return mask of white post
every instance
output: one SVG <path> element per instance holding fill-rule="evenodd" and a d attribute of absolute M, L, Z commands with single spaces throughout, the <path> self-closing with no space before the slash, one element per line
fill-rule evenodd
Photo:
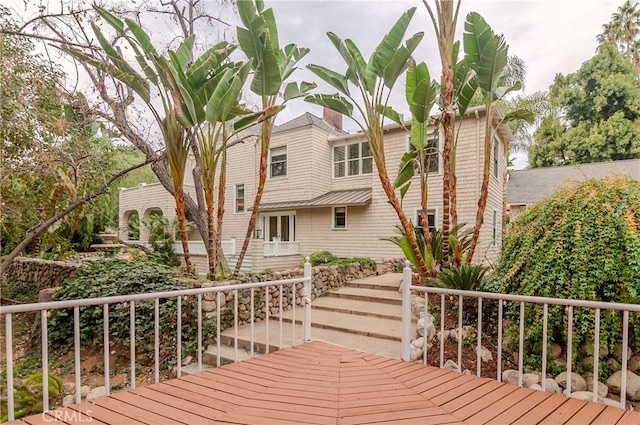
<path fill-rule="evenodd" d="M 304 308 L 303 331 L 303 338 L 304 342 L 311 341 L 311 287 L 312 271 L 309 257 L 306 256 L 304 266 L 304 277 L 307 279 L 304 284 Z"/>
<path fill-rule="evenodd" d="M 402 292 L 402 327 L 401 358 L 405 361 L 410 361 L 411 328 L 411 305 L 410 288 L 412 281 L 412 272 L 409 261 L 406 261 L 403 271 Z"/>

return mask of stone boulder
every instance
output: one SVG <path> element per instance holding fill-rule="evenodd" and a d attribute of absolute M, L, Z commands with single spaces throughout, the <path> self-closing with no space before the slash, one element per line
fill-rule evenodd
<path fill-rule="evenodd" d="M 538 374 L 534 373 L 525 373 L 523 376 L 523 386 L 525 387 L 529 387 L 533 385 L 538 383 L 540 379 Z"/>
<path fill-rule="evenodd" d="M 508 384 L 514 385 L 518 385 L 519 378 L 519 374 L 518 370 L 509 369 L 502 371 L 502 381 Z"/>
<path fill-rule="evenodd" d="M 428 341 L 435 336 L 436 332 L 435 327 L 433 321 L 433 316 L 430 314 L 424 314 L 424 311 L 423 311 L 417 323 L 416 329 L 419 337 L 426 337 Z"/>
<path fill-rule="evenodd" d="M 640 372 L 640 355 L 635 355 L 628 360 L 628 364 L 627 366 L 628 370 L 629 370 L 635 373 Z"/>
<path fill-rule="evenodd" d="M 104 386 L 100 386 L 94 388 L 90 391 L 86 397 L 86 401 L 90 401 L 98 399 L 106 396 L 106 390 Z"/>
<path fill-rule="evenodd" d="M 452 360 L 447 360 L 444 365 L 443 368 L 443 369 L 451 371 L 458 371 L 458 365 Z"/>
<path fill-rule="evenodd" d="M 562 394 L 562 390 L 559 385 L 555 380 L 555 379 L 550 378 L 546 378 L 546 392 L 552 393 L 555 394 Z"/>
<path fill-rule="evenodd" d="M 480 349 L 480 356 L 482 361 L 485 362 L 493 361 L 493 356 L 490 350 L 489 350 L 483 346 L 481 346 Z M 475 349 L 477 353 L 478 349 L 477 345 L 476 344 Z"/>
<path fill-rule="evenodd" d="M 588 391 L 579 391 L 575 392 L 572 392 L 570 396 L 571 398 L 575 398 L 580 400 L 589 401 L 593 401 L 593 393 Z M 597 396 L 596 396 L 598 404 L 599 403 L 604 403 L 604 401 L 603 397 Z"/>
<path fill-rule="evenodd" d="M 586 391 L 587 387 L 585 379 L 581 376 L 577 374 L 572 372 L 571 375 L 571 392 L 575 392 Z M 567 380 L 568 376 L 567 372 L 562 372 L 555 378 L 556 382 L 563 388 L 567 388 Z"/>
<path fill-rule="evenodd" d="M 626 394 L 628 399 L 635 401 L 640 401 L 640 376 L 628 370 L 626 372 L 627 379 L 626 386 Z M 617 371 L 607 379 L 606 384 L 608 387 L 610 392 L 614 394 L 620 394 L 621 391 L 622 371 Z"/>
<path fill-rule="evenodd" d="M 609 389 L 607 385 L 601 382 L 597 382 L 597 392 L 600 397 L 604 398 L 608 395 Z M 587 381 L 587 391 L 593 391 L 593 381 L 592 379 Z"/>

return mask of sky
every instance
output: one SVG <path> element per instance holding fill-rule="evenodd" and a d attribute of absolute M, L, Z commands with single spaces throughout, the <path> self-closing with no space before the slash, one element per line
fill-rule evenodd
<path fill-rule="evenodd" d="M 582 63 L 594 56 L 597 45 L 596 37 L 623 1 L 579 0 L 463 0 L 458 21 L 458 39 L 461 39 L 466 15 L 472 11 L 480 13 L 497 34 L 503 34 L 509 47 L 509 55 L 516 55 L 525 61 L 527 70 L 525 94 L 548 89 L 557 73 L 567 74 L 577 71 Z M 404 0 L 298 1 L 266 0 L 266 7 L 272 7 L 277 18 L 281 46 L 292 42 L 312 49 L 304 63 L 316 63 L 342 72 L 347 68 L 325 34 L 330 30 L 343 39 L 351 38 L 366 58 L 403 12 L 413 6 L 417 9 L 406 35 L 422 31 L 426 34 L 414 54 L 416 61 L 426 61 L 433 78 L 439 79 L 441 69 L 439 54 L 431 21 L 422 1 Z M 320 116 L 322 112 L 320 108 L 301 101 L 295 101 L 288 105 L 278 121 L 285 121 L 308 111 Z M 401 112 L 408 113 L 403 96 L 403 82 L 399 79 L 398 88 L 389 103 Z M 516 152 L 514 169 L 526 168 L 526 152 Z M 305 70 L 294 74 L 296 79 L 317 80 L 313 74 Z M 319 86 L 319 91 L 336 92 L 331 87 Z M 346 127 L 356 129 L 345 121 Z"/>
<path fill-rule="evenodd" d="M 457 38 L 461 39 L 466 15 L 472 11 L 480 13 L 497 34 L 503 34 L 509 47 L 509 54 L 519 56 L 525 63 L 527 71 L 525 85 L 525 94 L 548 89 L 557 73 L 567 74 L 577 71 L 582 63 L 594 56 L 597 45 L 596 36 L 602 32 L 602 27 L 624 0 L 463 0 L 459 16 Z M 426 61 L 433 78 L 440 79 L 440 59 L 430 18 L 421 0 L 346 0 L 338 1 L 316 0 L 265 0 L 265 6 L 273 8 L 277 21 L 281 46 L 291 43 L 310 48 L 310 53 L 301 61 L 302 68 L 293 74 L 292 80 L 319 82 L 315 93 L 335 93 L 334 89 L 318 81 L 314 74 L 304 69 L 304 64 L 313 63 L 343 72 L 346 66 L 325 34 L 330 31 L 343 39 L 350 38 L 360 49 L 364 57 L 368 58 L 375 47 L 403 12 L 412 7 L 417 9 L 407 33 L 407 37 L 421 31 L 425 33 L 423 40 L 414 53 L 417 62 Z M 288 103 L 286 109 L 280 113 L 277 123 L 282 123 L 307 112 L 322 116 L 321 108 L 298 99 Z M 408 113 L 404 93 L 404 79 L 400 78 L 388 103 L 401 113 Z M 166 25 L 151 23 L 148 29 L 156 36 L 172 37 Z M 526 152 L 515 152 L 515 169 L 526 168 Z M 20 0 L 8 0 L 9 5 L 24 12 L 24 3 Z M 344 128 L 353 133 L 358 128 L 346 118 Z M 214 31 L 204 35 L 209 39 L 219 35 Z M 218 5 L 213 0 L 204 0 L 205 5 Z M 236 34 L 232 25 L 226 32 Z"/>

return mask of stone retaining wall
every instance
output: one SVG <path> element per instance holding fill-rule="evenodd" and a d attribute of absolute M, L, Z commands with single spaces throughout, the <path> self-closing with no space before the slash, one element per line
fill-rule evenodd
<path fill-rule="evenodd" d="M 78 267 L 82 266 L 82 262 L 60 261 L 52 261 L 40 259 L 19 257 L 13 260 L 6 273 L 3 274 L 1 280 L 3 285 L 11 284 L 26 288 L 34 288 L 38 289 L 51 288 L 61 286 L 63 281 L 72 275 Z"/>

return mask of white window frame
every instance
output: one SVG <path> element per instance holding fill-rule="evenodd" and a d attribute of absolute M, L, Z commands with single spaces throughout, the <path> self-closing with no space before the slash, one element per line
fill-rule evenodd
<path fill-rule="evenodd" d="M 442 161 L 441 148 L 442 134 L 439 132 L 429 132 L 430 136 L 435 134 L 437 137 L 436 141 L 437 143 L 436 148 L 437 152 L 438 166 L 438 171 L 429 171 L 429 175 L 438 175 L 442 174 L 442 170 L 443 166 Z M 411 136 L 407 136 L 406 151 L 410 152 L 414 151 L 414 147 L 411 143 Z M 414 163 L 414 176 L 419 175 L 419 170 L 416 168 Z"/>
<path fill-rule="evenodd" d="M 497 235 L 498 237 L 497 230 L 498 226 L 497 225 L 497 211 L 493 209 L 492 226 L 492 244 L 494 247 L 497 243 Z"/>
<path fill-rule="evenodd" d="M 296 211 L 275 211 L 273 212 L 261 213 L 260 216 L 259 221 L 262 227 L 261 232 L 262 239 L 267 242 L 272 241 L 274 237 L 279 237 L 282 232 L 281 225 L 282 223 L 280 217 L 285 216 L 289 216 L 289 241 L 284 242 L 296 242 Z M 277 235 L 271 235 L 269 229 L 269 218 L 274 216 L 278 217 L 277 226 L 280 231 Z"/>
<path fill-rule="evenodd" d="M 348 226 L 348 217 L 347 206 L 335 206 L 337 207 L 332 207 L 332 229 L 335 230 L 347 230 Z M 338 227 L 336 224 L 336 213 L 338 208 L 344 208 L 344 227 Z"/>
<path fill-rule="evenodd" d="M 333 166 L 332 174 L 333 178 L 338 179 L 368 175 L 373 174 L 373 155 L 363 157 L 363 145 L 370 143 L 367 141 L 362 141 L 358 142 L 354 142 L 348 143 L 348 142 L 337 144 L 332 146 L 332 168 Z M 355 174 L 349 174 L 349 162 L 357 160 L 354 158 L 350 159 L 348 155 L 349 153 L 349 147 L 352 145 L 358 145 L 358 155 L 357 159 L 358 163 L 358 172 Z M 344 147 L 344 159 L 340 161 L 336 161 L 336 148 L 340 147 Z M 344 165 L 344 175 L 340 176 L 336 176 L 336 164 L 343 163 Z M 367 159 L 371 160 L 371 172 L 363 172 L 363 162 Z M 371 148 L 369 148 L 370 152 Z"/>
<path fill-rule="evenodd" d="M 245 205 L 246 199 L 245 186 L 242 182 L 241 184 L 236 184 L 234 187 L 234 210 L 236 214 L 243 214 L 246 210 Z M 238 202 L 240 198 L 238 196 L 238 191 L 241 187 L 242 189 L 243 193 L 242 202 L 243 204 L 241 212 L 238 207 Z"/>
<path fill-rule="evenodd" d="M 436 208 L 427 208 L 427 214 L 429 215 L 433 214 L 434 220 L 434 229 L 438 229 L 438 209 Z M 421 227 L 420 214 L 422 213 L 422 209 L 420 208 L 415 210 L 414 219 L 415 219 L 414 226 L 417 227 Z"/>
<path fill-rule="evenodd" d="M 269 179 L 277 179 L 286 178 L 288 175 L 288 149 L 287 145 L 282 145 L 284 146 L 271 147 L 269 151 L 269 159 L 268 163 L 269 171 Z M 285 171 L 284 175 L 273 176 L 272 172 L 274 163 L 272 163 L 274 151 L 278 150 L 284 150 L 285 159 L 284 162 L 284 167 Z"/>
<path fill-rule="evenodd" d="M 495 136 L 493 138 L 493 144 L 494 144 L 492 152 L 493 158 L 493 173 L 492 173 L 495 178 L 499 178 L 499 151 L 500 143 L 499 139 Z"/>

